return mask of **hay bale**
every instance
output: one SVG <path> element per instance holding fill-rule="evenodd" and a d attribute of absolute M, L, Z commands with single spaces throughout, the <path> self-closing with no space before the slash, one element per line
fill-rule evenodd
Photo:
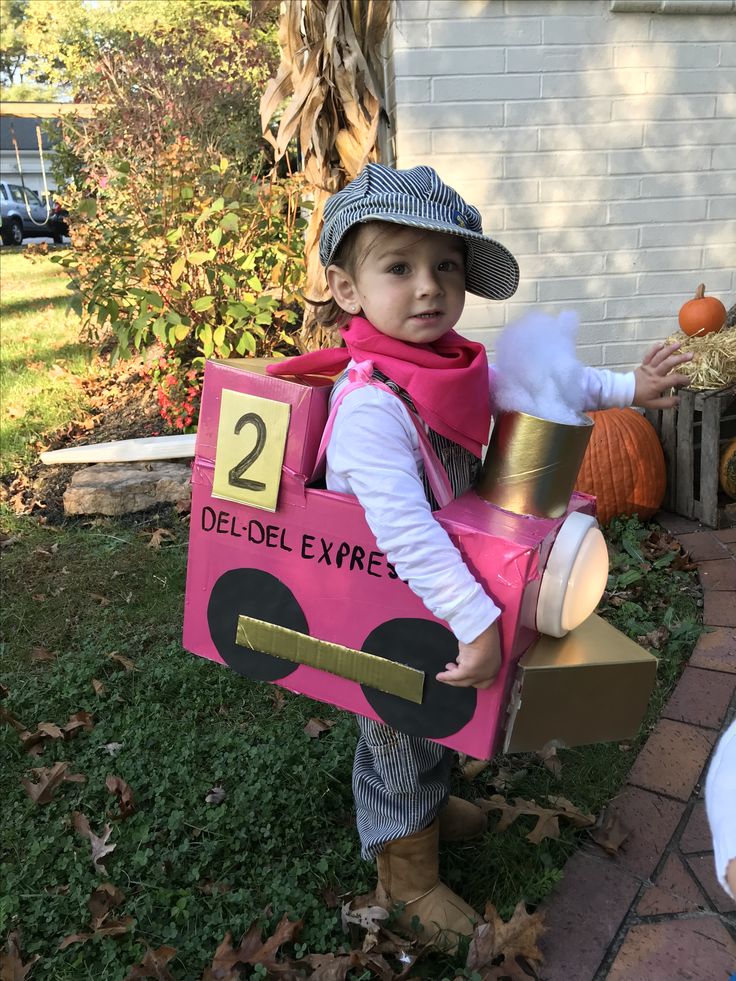
<path fill-rule="evenodd" d="M 690 388 L 694 390 L 721 389 L 736 383 L 736 329 L 724 327 L 720 332 L 690 337 L 679 331 L 666 339 L 666 344 L 679 343 L 682 353 L 693 353 L 693 360 L 678 367 L 678 372 L 685 374 L 690 378 Z"/>

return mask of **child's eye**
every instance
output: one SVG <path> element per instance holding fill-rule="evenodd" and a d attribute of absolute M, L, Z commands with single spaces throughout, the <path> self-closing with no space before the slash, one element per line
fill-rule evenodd
<path fill-rule="evenodd" d="M 457 270 L 460 268 L 460 264 L 454 260 L 446 260 L 441 262 L 438 267 L 440 271 L 448 271 L 448 272 Z"/>
<path fill-rule="evenodd" d="M 390 273 L 396 275 L 404 275 L 408 268 L 406 264 L 400 263 L 392 266 L 389 270 Z"/>

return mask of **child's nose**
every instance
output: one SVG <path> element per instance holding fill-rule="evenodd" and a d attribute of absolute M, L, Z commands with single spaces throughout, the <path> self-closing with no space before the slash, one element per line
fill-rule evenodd
<path fill-rule="evenodd" d="M 434 269 L 421 270 L 417 284 L 417 292 L 419 296 L 436 295 L 442 292 L 440 277 Z"/>

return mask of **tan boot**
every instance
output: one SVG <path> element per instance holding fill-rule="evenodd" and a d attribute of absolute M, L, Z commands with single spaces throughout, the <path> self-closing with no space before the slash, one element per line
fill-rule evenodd
<path fill-rule="evenodd" d="M 473 839 L 483 834 L 487 829 L 487 816 L 479 807 L 464 799 L 454 796 L 450 796 L 438 815 L 440 840 L 447 841 L 464 841 Z"/>
<path fill-rule="evenodd" d="M 418 935 L 421 940 L 449 953 L 456 953 L 458 936 L 472 936 L 474 925 L 482 919 L 470 906 L 439 880 L 438 863 L 439 823 L 436 819 L 429 827 L 408 837 L 387 843 L 377 859 L 378 875 L 376 902 L 388 909 L 397 904 L 403 904 L 403 909 L 395 921 L 398 928 L 413 932 L 412 919 L 418 918 L 420 925 Z"/>

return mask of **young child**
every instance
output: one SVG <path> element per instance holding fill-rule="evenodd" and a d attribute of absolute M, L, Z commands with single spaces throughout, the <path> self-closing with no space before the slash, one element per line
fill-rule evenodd
<path fill-rule="evenodd" d="M 463 311 L 466 291 L 498 301 L 512 296 L 518 284 L 518 265 L 508 249 L 483 234 L 480 215 L 427 166 L 401 171 L 370 163 L 358 177 L 326 203 L 319 251 L 332 298 L 321 310 L 320 321 L 341 327 L 348 370 L 335 382 L 333 408 L 348 384 L 352 387 L 338 406 L 327 451 L 327 488 L 357 496 L 379 546 L 400 576 L 438 619 L 446 621 L 458 640 L 458 657 L 435 677 L 449 685 L 489 688 L 501 665 L 497 606 L 474 578 L 455 546 L 431 513 L 436 504 L 425 474 L 423 432 L 446 470 L 456 497 L 468 490 L 474 480 L 491 423 L 489 367 L 483 345 L 466 340 L 453 331 Z M 469 935 L 479 918 L 473 909 L 438 879 L 438 837 L 462 839 L 483 832 L 486 820 L 478 808 L 448 794 L 453 752 L 436 743 L 404 734 L 369 719 L 357 717 L 360 733 L 354 762 L 353 783 L 363 858 L 378 860 L 378 902 L 404 905 L 398 924 L 408 928 L 416 916 L 425 929 L 423 938 L 453 950 L 458 935 Z M 635 373 L 625 374 L 585 369 L 586 403 L 591 409 L 632 404 L 665 407 L 676 404 L 676 397 L 663 392 L 687 384 L 686 376 L 669 373 L 689 356 L 677 355 L 675 346 L 651 350 Z"/>

